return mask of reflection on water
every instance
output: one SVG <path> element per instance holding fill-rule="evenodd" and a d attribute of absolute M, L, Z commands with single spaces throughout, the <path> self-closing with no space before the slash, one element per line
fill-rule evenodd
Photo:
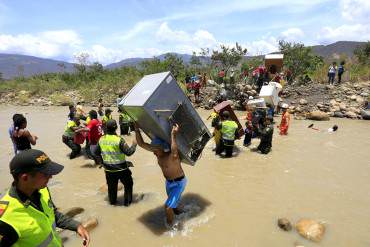
<path fill-rule="evenodd" d="M 237 141 L 238 149 L 237 156 L 230 159 L 215 157 L 212 151 L 214 145 L 211 140 L 204 150 L 201 158 L 194 167 L 183 165 L 188 181 L 184 194 L 183 202 L 186 212 L 178 218 L 177 229 L 166 229 L 163 207 L 166 197 L 164 179 L 153 155 L 139 148 L 130 159 L 133 163 L 134 192 L 136 200 L 130 207 L 119 206 L 110 206 L 106 199 L 106 194 L 97 191 L 105 182 L 103 169 L 96 168 L 91 161 L 82 156 L 70 161 L 67 156 L 69 150 L 60 140 L 66 123 L 67 107 L 42 108 L 30 107 L 0 107 L 1 154 L 0 175 L 0 192 L 9 187 L 11 177 L 8 171 L 8 165 L 12 155 L 12 148 L 7 132 L 12 114 L 16 112 L 27 112 L 28 128 L 39 137 L 37 148 L 43 150 L 54 160 L 65 165 L 65 170 L 50 181 L 50 188 L 55 204 L 63 209 L 76 206 L 84 207 L 85 211 L 76 218 L 82 220 L 91 216 L 99 218 L 99 225 L 92 233 L 92 246 L 175 246 L 293 246 L 296 241 L 306 247 L 315 246 L 341 247 L 356 246 L 370 246 L 369 230 L 370 204 L 370 125 L 368 121 L 355 121 L 344 119 L 334 119 L 329 122 L 315 122 L 315 126 L 320 132 L 307 128 L 312 121 L 293 121 L 288 136 L 280 137 L 275 130 L 272 152 L 266 156 L 250 151 L 258 145 L 258 140 L 253 140 L 252 145 L 247 148 L 242 146 L 242 140 Z M 279 217 L 286 217 L 294 223 L 301 218 L 312 218 L 326 223 L 327 231 L 323 239 L 319 244 L 306 241 L 295 232 L 282 232 L 275 223 Z M 68 238 L 64 246 L 81 246 L 81 240 L 77 238 L 75 233 L 63 231 L 62 235 Z M 336 124 L 340 127 L 337 132 L 330 134 L 326 130 Z M 210 112 L 200 111 L 204 120 Z M 118 193 L 118 200 L 122 202 L 123 190 Z M 131 144 L 133 135 L 125 139 Z"/>

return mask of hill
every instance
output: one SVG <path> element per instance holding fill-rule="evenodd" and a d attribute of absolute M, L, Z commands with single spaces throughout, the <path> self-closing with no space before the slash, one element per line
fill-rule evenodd
<path fill-rule="evenodd" d="M 326 45 L 320 45 L 312 46 L 312 48 L 313 52 L 325 58 L 330 58 L 334 56 L 332 55 L 338 55 L 345 54 L 349 57 L 353 57 L 353 53 L 357 46 L 363 45 L 366 43 L 365 42 L 345 41 L 339 41 L 332 44 Z"/>
<path fill-rule="evenodd" d="M 11 54 L 0 54 L 0 73 L 2 73 L 2 78 L 7 79 L 13 78 L 17 76 L 21 76 L 28 77 L 36 74 L 40 74 L 52 72 L 59 72 L 63 71 L 68 72 L 74 72 L 74 64 L 62 61 L 47 59 L 31 56 Z"/>

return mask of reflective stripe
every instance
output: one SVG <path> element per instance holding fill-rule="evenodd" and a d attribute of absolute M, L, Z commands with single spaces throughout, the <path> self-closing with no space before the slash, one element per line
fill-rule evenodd
<path fill-rule="evenodd" d="M 104 164 L 111 165 L 116 165 L 124 163 L 121 161 L 116 161 L 104 160 L 104 159 L 103 155 L 102 157 L 104 161 Z"/>
<path fill-rule="evenodd" d="M 113 172 L 111 173 L 123 171 L 127 169 L 128 169 L 128 168 L 113 170 L 112 170 L 104 168 L 105 171 L 108 172 Z"/>
<path fill-rule="evenodd" d="M 53 236 L 52 231 L 47 237 L 41 244 L 37 245 L 37 247 L 48 247 L 48 246 L 51 242 L 53 238 Z"/>
<path fill-rule="evenodd" d="M 101 152 L 101 154 L 108 155 L 118 155 L 123 153 L 121 152 L 117 152 L 103 151 L 105 152 Z"/>

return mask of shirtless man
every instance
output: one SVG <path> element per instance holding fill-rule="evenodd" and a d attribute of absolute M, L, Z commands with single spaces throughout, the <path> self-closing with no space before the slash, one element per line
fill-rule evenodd
<path fill-rule="evenodd" d="M 168 225 L 172 226 L 174 218 L 174 215 L 180 213 L 178 206 L 182 192 L 184 191 L 187 181 L 183 170 L 181 166 L 181 162 L 176 141 L 176 135 L 179 130 L 179 126 L 177 124 L 172 128 L 171 135 L 171 146 L 167 143 L 159 138 L 154 138 L 150 144 L 144 142 L 138 126 L 136 124 L 135 129 L 137 144 L 141 147 L 153 153 L 157 157 L 157 161 L 166 180 L 166 190 L 168 197 L 165 203 L 165 209 L 167 221 Z"/>

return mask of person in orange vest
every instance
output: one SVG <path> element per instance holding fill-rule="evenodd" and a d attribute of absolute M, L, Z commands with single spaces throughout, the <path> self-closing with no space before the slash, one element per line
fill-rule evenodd
<path fill-rule="evenodd" d="M 283 110 L 283 112 L 281 122 L 279 126 L 280 131 L 280 135 L 286 135 L 288 134 L 288 130 L 290 123 L 290 114 L 287 110 L 289 106 L 288 104 L 284 103 L 283 103 L 281 107 Z"/>

